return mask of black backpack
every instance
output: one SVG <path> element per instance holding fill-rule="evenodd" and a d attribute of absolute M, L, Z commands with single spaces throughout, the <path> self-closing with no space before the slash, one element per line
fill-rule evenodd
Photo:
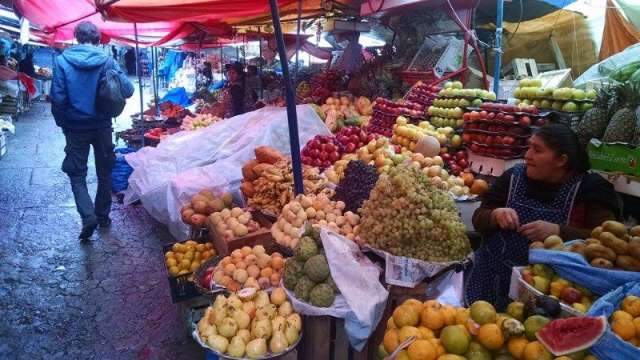
<path fill-rule="evenodd" d="M 110 56 L 105 65 L 98 81 L 98 86 L 96 94 L 96 109 L 98 113 L 105 114 L 112 118 L 116 117 L 122 113 L 126 104 L 126 99 L 122 91 L 122 87 L 120 75 L 113 65 L 112 59 Z"/>

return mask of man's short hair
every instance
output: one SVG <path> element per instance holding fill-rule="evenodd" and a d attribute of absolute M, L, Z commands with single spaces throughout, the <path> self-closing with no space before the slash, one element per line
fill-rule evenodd
<path fill-rule="evenodd" d="M 98 45 L 100 41 L 101 35 L 99 30 L 96 25 L 88 21 L 85 21 L 80 23 L 75 27 L 74 31 L 74 35 L 79 44 L 88 44 Z"/>

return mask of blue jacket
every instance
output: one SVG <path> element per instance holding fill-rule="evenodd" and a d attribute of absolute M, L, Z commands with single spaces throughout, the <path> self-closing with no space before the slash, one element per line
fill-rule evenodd
<path fill-rule="evenodd" d="M 72 47 L 56 58 L 53 71 L 53 81 L 50 94 L 52 105 L 52 113 L 58 126 L 66 130 L 90 130 L 111 127 L 111 119 L 107 114 L 96 113 L 95 101 L 99 79 L 110 56 L 97 46 L 83 44 Z M 127 98 L 133 95 L 134 90 L 133 85 L 119 68 L 116 62 L 111 61 L 111 63 L 121 76 L 121 82 L 123 86 L 122 92 Z"/>

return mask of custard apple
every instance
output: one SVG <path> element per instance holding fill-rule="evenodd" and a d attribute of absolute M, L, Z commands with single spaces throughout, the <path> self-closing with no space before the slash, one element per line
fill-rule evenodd
<path fill-rule="evenodd" d="M 328 276 L 327 280 L 326 278 L 326 283 L 331 286 L 335 293 L 338 294 L 341 292 L 337 286 L 337 285 L 332 277 L 333 276 Z"/>
<path fill-rule="evenodd" d="M 307 277 L 304 276 L 300 278 L 295 286 L 294 291 L 296 298 L 305 301 L 309 300 L 309 295 L 312 288 L 314 287 L 315 283 Z"/>
<path fill-rule="evenodd" d="M 318 246 L 322 246 L 320 235 L 320 231 L 316 228 L 311 225 L 311 224 L 307 223 L 306 227 L 305 225 L 305 230 L 302 236 L 305 237 L 309 237 L 315 240 L 318 245 Z"/>
<path fill-rule="evenodd" d="M 322 283 L 315 286 L 311 291 L 309 295 L 309 299 L 311 304 L 318 307 L 330 307 L 333 303 L 335 299 L 335 295 L 333 290 L 330 285 L 325 283 Z"/>
<path fill-rule="evenodd" d="M 315 255 L 308 260 L 304 265 L 304 274 L 310 279 L 316 283 L 320 283 L 327 279 L 330 274 L 329 266 L 326 259 L 325 255 Z"/>
<path fill-rule="evenodd" d="M 296 259 L 300 261 L 305 262 L 310 258 L 318 254 L 319 249 L 317 244 L 312 238 L 308 237 L 302 237 L 294 251 L 294 255 Z"/>

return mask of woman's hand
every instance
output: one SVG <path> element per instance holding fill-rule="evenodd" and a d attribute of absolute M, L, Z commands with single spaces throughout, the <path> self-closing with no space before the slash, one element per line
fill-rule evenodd
<path fill-rule="evenodd" d="M 491 216 L 492 220 L 503 230 L 516 230 L 520 227 L 519 222 L 519 218 L 515 210 L 508 208 L 497 208 L 492 211 Z"/>
<path fill-rule="evenodd" d="M 559 235 L 560 231 L 560 225 L 548 222 L 539 220 L 526 224 L 522 226 L 518 229 L 519 233 L 524 236 L 532 242 L 539 241 L 544 241 L 548 237 L 552 235 Z"/>

